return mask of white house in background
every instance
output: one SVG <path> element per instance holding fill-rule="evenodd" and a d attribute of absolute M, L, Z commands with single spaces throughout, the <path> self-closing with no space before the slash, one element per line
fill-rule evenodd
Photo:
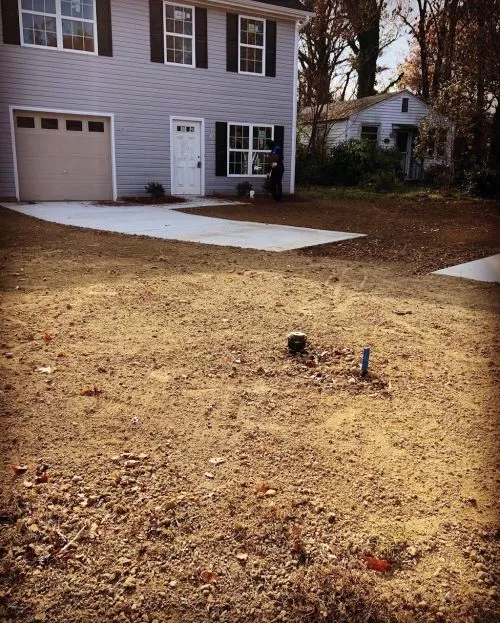
<path fill-rule="evenodd" d="M 321 123 L 326 134 L 326 143 L 327 147 L 352 139 L 364 138 L 384 147 L 397 147 L 401 153 L 402 167 L 408 179 L 421 179 L 425 168 L 431 164 L 443 164 L 450 161 L 451 149 L 451 127 L 443 117 L 439 119 L 438 124 L 441 128 L 435 141 L 434 152 L 423 162 L 415 157 L 413 152 L 420 122 L 431 115 L 429 107 L 424 101 L 407 90 L 398 92 L 380 94 L 355 100 L 333 103 L 325 109 Z M 300 117 L 301 143 L 308 144 L 311 125 L 311 110 L 304 110 Z"/>

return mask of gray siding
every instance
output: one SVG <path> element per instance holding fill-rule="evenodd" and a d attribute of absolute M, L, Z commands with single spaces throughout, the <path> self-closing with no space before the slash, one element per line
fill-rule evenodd
<path fill-rule="evenodd" d="M 15 196 L 14 171 L 8 110 L 9 105 L 28 106 L 89 112 L 115 113 L 116 170 L 118 195 L 142 194 L 144 185 L 150 180 L 161 181 L 170 192 L 170 115 L 205 118 L 205 190 L 207 194 L 233 192 L 237 183 L 247 179 L 258 189 L 263 183 L 262 178 L 227 178 L 215 176 L 215 121 L 260 123 L 285 126 L 285 167 L 284 188 L 289 189 L 294 94 L 293 89 L 295 24 L 291 21 L 279 21 L 277 27 L 277 58 L 276 77 L 248 76 L 226 72 L 226 23 L 224 10 L 208 9 L 208 69 L 193 69 L 150 62 L 149 11 L 148 0 L 112 0 L 113 58 L 84 55 L 70 52 L 28 48 L 0 43 L 0 190 L 0 196 Z"/>

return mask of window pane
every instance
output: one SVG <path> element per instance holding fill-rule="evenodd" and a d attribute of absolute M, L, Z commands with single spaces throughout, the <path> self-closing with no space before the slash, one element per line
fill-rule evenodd
<path fill-rule="evenodd" d="M 81 120 L 66 120 L 66 130 L 71 131 L 82 131 L 83 129 L 83 125 Z"/>
<path fill-rule="evenodd" d="M 242 126 L 230 125 L 230 149 L 242 149 L 249 150 L 249 126 Z"/>
<path fill-rule="evenodd" d="M 77 20 L 62 19 L 63 45 L 64 48 L 91 52 L 95 52 L 94 41 L 94 25 L 90 23 Z"/>
<path fill-rule="evenodd" d="M 166 40 L 167 58 L 167 62 L 172 62 L 182 64 L 192 65 L 192 39 L 188 39 L 183 37 L 177 37 L 173 35 L 167 35 Z"/>
<path fill-rule="evenodd" d="M 67 16 L 78 18 L 93 19 L 93 0 L 61 0 L 61 11 L 62 15 Z"/>
<path fill-rule="evenodd" d="M 24 43 L 33 45 L 34 43 L 34 34 L 33 30 L 24 29 L 23 32 L 23 37 Z"/>
<path fill-rule="evenodd" d="M 22 19 L 23 21 L 23 26 L 24 28 L 33 29 L 34 26 L 33 21 L 33 16 L 34 15 L 30 14 L 23 13 Z"/>
<path fill-rule="evenodd" d="M 378 127 L 376 126 L 362 126 L 361 134 L 361 138 L 362 138 L 371 142 L 376 143 L 378 140 Z"/>
<path fill-rule="evenodd" d="M 267 152 L 253 152 L 252 174 L 259 175 L 265 175 L 266 169 Z"/>
<path fill-rule="evenodd" d="M 41 121 L 41 125 L 42 129 L 57 130 L 58 128 L 58 119 L 50 118 L 42 118 Z"/>
<path fill-rule="evenodd" d="M 191 37 L 193 34 L 193 11 L 189 8 L 183 7 L 176 5 L 166 5 L 165 14 L 166 19 L 165 24 L 165 28 L 167 33 L 181 34 L 186 35 Z"/>
<path fill-rule="evenodd" d="M 264 151 L 268 149 L 268 141 L 272 139 L 272 128 L 268 127 L 253 127 L 253 141 L 252 145 L 254 150 L 264 150 Z"/>
<path fill-rule="evenodd" d="M 33 0 L 33 10 L 41 13 L 45 12 L 45 4 L 44 0 Z"/>
<path fill-rule="evenodd" d="M 22 128 L 35 128 L 35 121 L 33 117 L 21 116 L 16 118 L 16 123 L 17 127 Z"/>
<path fill-rule="evenodd" d="M 248 174 L 248 152 L 229 152 L 229 174 L 240 175 L 244 175 Z"/>
<path fill-rule="evenodd" d="M 90 121 L 89 120 L 88 125 L 89 132 L 96 132 L 103 133 L 104 131 L 104 122 L 100 121 Z"/>
<path fill-rule="evenodd" d="M 32 10 L 33 8 L 33 0 L 22 0 L 21 7 L 22 5 L 22 9 L 27 10 Z"/>

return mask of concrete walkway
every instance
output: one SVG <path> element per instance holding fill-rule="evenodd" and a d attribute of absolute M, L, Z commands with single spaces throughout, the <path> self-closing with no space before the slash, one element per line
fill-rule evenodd
<path fill-rule="evenodd" d="M 474 280 L 489 282 L 496 282 L 500 283 L 500 254 L 496 255 L 447 268 L 436 271 L 432 274 L 434 274 L 466 278 Z"/>
<path fill-rule="evenodd" d="M 103 206 L 90 202 L 41 202 L 33 204 L 17 204 L 7 203 L 2 205 L 8 208 L 24 214 L 55 223 L 133 235 L 142 235 L 166 239 L 270 251 L 283 251 L 341 241 L 359 237 L 364 234 L 338 232 L 288 226 L 235 221 L 182 213 L 175 209 L 217 205 L 234 205 L 242 202 L 218 200 L 207 198 L 190 199 L 184 203 L 163 205 Z"/>

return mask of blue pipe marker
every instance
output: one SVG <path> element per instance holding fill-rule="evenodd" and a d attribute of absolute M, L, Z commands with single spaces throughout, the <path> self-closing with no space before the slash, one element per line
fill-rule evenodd
<path fill-rule="evenodd" d="M 363 376 L 368 372 L 369 362 L 370 352 L 371 352 L 369 347 L 365 347 L 363 350 L 361 369 L 361 375 Z"/>

